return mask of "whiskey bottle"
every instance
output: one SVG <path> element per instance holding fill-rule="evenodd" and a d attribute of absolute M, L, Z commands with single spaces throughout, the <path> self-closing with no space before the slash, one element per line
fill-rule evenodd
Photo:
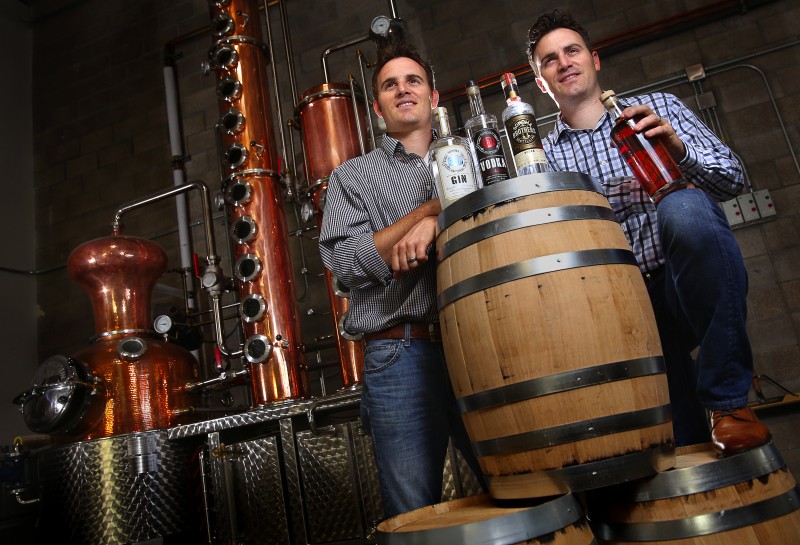
<path fill-rule="evenodd" d="M 496 116 L 485 113 L 479 87 L 475 82 L 470 80 L 466 85 L 466 92 L 470 103 L 471 116 L 465 123 L 465 128 L 476 157 L 478 169 L 485 186 L 509 179 L 510 175 L 506 162 L 498 129 Z"/>
<path fill-rule="evenodd" d="M 674 159 L 670 156 L 665 146 L 657 139 L 648 139 L 642 134 L 634 132 L 634 127 L 640 118 L 624 119 L 620 116 L 625 108 L 620 102 L 612 89 L 601 93 L 600 100 L 615 119 L 615 123 L 611 131 L 611 138 L 617 148 L 630 167 L 641 186 L 656 204 L 666 195 L 678 189 L 686 187 L 688 183 Z"/>
<path fill-rule="evenodd" d="M 534 173 L 549 172 L 550 168 L 543 149 L 537 126 L 533 108 L 530 104 L 523 102 L 519 95 L 519 89 L 513 73 L 504 73 L 501 79 L 501 84 L 506 98 L 507 106 L 501 115 L 511 147 L 515 166 L 518 176 Z"/>
<path fill-rule="evenodd" d="M 431 143 L 429 150 L 429 162 L 438 191 L 441 203 L 443 209 L 462 197 L 478 189 L 478 185 L 470 147 L 467 139 L 451 134 L 447 109 L 443 107 L 436 107 L 433 112 L 433 122 L 439 137 Z"/>

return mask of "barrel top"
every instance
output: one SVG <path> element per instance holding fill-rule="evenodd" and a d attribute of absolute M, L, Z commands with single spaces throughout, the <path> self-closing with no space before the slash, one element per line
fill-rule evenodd
<path fill-rule="evenodd" d="M 438 217 L 438 224 L 440 232 L 459 220 L 482 210 L 489 206 L 494 205 L 530 195 L 554 191 L 571 190 L 586 190 L 604 194 L 599 182 L 594 178 L 586 174 L 574 172 L 553 172 L 549 173 L 537 173 L 513 178 L 484 187 L 461 198 L 443 210 Z"/>
<path fill-rule="evenodd" d="M 553 500 L 527 508 L 493 508 L 488 495 L 462 499 L 423 508 L 389 519 L 378 525 L 376 538 L 379 545 L 436 545 L 454 543 L 477 543 L 503 545 L 522 542 L 560 530 L 583 519 L 582 507 L 572 495 L 568 494 Z M 460 511 L 466 508 L 472 515 L 465 517 Z M 482 504 L 487 507 L 483 516 L 479 508 Z"/>

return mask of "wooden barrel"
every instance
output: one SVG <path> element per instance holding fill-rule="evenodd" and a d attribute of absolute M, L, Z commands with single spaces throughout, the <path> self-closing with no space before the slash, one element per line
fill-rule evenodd
<path fill-rule="evenodd" d="M 596 180 L 581 173 L 531 174 L 483 188 L 455 202 L 440 214 L 437 241 L 437 286 L 440 321 L 449 374 L 471 442 L 495 498 L 505 499 L 543 496 L 602 487 L 647 476 L 674 464 L 673 438 L 665 368 L 656 323 L 644 282 L 626 238 Z"/>
<path fill-rule="evenodd" d="M 596 543 L 579 504 L 570 494 L 545 503 L 515 502 L 513 506 L 494 504 L 488 494 L 464 498 L 419 509 L 389 519 L 379 524 L 376 533 L 378 545 L 453 545 L 460 544 L 501 545 L 526 544 L 569 545 L 591 545 Z"/>
<path fill-rule="evenodd" d="M 772 443 L 728 458 L 717 458 L 710 445 L 678 448 L 676 468 L 637 482 L 589 493 L 589 516 L 594 531 L 601 543 L 618 544 L 679 545 L 770 545 L 796 543 L 800 540 L 800 493 L 795 481 Z"/>

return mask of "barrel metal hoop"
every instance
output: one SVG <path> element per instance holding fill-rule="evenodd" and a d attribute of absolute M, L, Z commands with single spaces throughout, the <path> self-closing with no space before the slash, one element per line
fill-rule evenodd
<path fill-rule="evenodd" d="M 477 456 L 488 456 L 512 454 L 537 449 L 545 448 L 568 443 L 645 428 L 670 422 L 671 418 L 671 409 L 669 405 L 663 405 L 652 408 L 605 416 L 573 423 L 493 439 L 471 442 Z"/>
<path fill-rule="evenodd" d="M 525 542 L 560 530 L 583 519 L 583 511 L 575 498 L 568 494 L 541 505 L 494 518 L 449 527 L 426 529 L 413 532 L 378 532 L 376 536 L 378 545 L 412 545 L 466 543 L 490 543 L 498 545 L 508 545 Z"/>
<path fill-rule="evenodd" d="M 733 456 L 722 458 L 711 463 L 671 470 L 659 474 L 645 483 L 630 489 L 626 486 L 620 490 L 620 497 L 633 502 L 651 501 L 711 491 L 765 476 L 785 466 L 784 460 L 771 442 L 763 446 Z"/>
<path fill-rule="evenodd" d="M 674 448 L 669 444 L 664 444 L 641 451 L 566 467 L 529 473 L 488 477 L 489 487 L 492 497 L 498 499 L 516 499 L 520 497 L 519 490 L 526 487 L 552 495 L 603 488 L 619 484 L 621 474 L 627 479 L 634 480 L 652 477 L 663 464 L 662 459 L 674 459 Z"/>
<path fill-rule="evenodd" d="M 553 374 L 491 389 L 463 397 L 456 401 L 462 414 L 548 395 L 616 381 L 662 373 L 666 372 L 664 360 L 662 356 L 655 356 L 621 361 Z"/>
<path fill-rule="evenodd" d="M 675 520 L 631 524 L 619 523 L 594 523 L 591 528 L 601 540 L 631 542 L 676 540 L 728 531 L 753 525 L 789 514 L 800 507 L 800 485 L 785 493 L 753 504 L 716 512 Z"/>
<path fill-rule="evenodd" d="M 480 241 L 515 230 L 564 221 L 595 220 L 617 221 L 614 212 L 608 207 L 584 205 L 550 207 L 525 211 L 500 218 L 469 230 L 444 243 L 437 253 L 437 260 L 441 261 L 461 250 Z"/>
<path fill-rule="evenodd" d="M 555 191 L 574 190 L 590 191 L 605 195 L 599 183 L 592 177 L 583 173 L 567 172 L 552 172 L 531 174 L 490 185 L 469 194 L 457 200 L 441 212 L 438 217 L 438 223 L 440 231 L 444 231 L 448 227 L 461 219 L 481 211 L 489 206 L 532 195 Z"/>
<path fill-rule="evenodd" d="M 638 266 L 634 255 L 631 250 L 615 249 L 594 249 L 572 252 L 558 253 L 526 260 L 486 271 L 461 281 L 445 289 L 438 296 L 438 307 L 440 311 L 453 302 L 476 292 L 509 282 L 533 276 L 576 268 L 600 265 L 614 264 Z"/>

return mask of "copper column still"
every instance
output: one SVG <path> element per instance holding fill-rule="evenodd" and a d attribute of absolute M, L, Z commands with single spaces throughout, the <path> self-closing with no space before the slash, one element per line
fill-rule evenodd
<path fill-rule="evenodd" d="M 240 282 L 241 303 L 240 309 L 245 335 L 244 355 L 250 367 L 254 402 L 256 406 L 305 396 L 307 391 L 305 375 L 300 371 L 302 360 L 300 331 L 279 173 L 275 169 L 275 145 L 272 132 L 271 105 L 267 89 L 266 59 L 262 41 L 259 13 L 254 0 L 210 0 L 212 28 L 216 40 L 209 53 L 210 65 L 216 73 L 221 118 L 219 124 L 222 135 L 223 161 L 229 174 L 222 183 L 232 225 L 231 234 L 236 243 L 234 274 Z"/>
<path fill-rule="evenodd" d="M 302 129 L 308 181 L 307 193 L 313 203 L 319 224 L 321 226 L 328 180 L 332 170 L 348 159 L 361 155 L 366 146 L 363 134 L 359 143 L 359 127 L 366 127 L 365 115 L 361 101 L 354 108 L 351 86 L 341 83 L 326 83 L 310 89 L 301 95 L 296 113 Z M 362 336 L 354 337 L 348 336 L 342 325 L 349 310 L 348 294 L 344 291 L 327 268 L 325 273 L 337 340 L 344 388 L 352 388 L 362 381 L 363 373 L 364 342 Z"/>
<path fill-rule="evenodd" d="M 167 257 L 156 243 L 135 237 L 114 235 L 85 243 L 77 247 L 68 257 L 67 270 L 71 278 L 84 288 L 92 302 L 96 331 L 92 345 L 76 353 L 72 358 L 84 363 L 104 387 L 105 401 L 98 419 L 87 418 L 79 430 L 85 434 L 79 440 L 97 439 L 122 434 L 167 428 L 183 422 L 181 418 L 192 408 L 192 397 L 183 387 L 196 378 L 197 362 L 189 352 L 160 338 L 149 328 L 151 295 L 156 282 L 167 270 Z"/>

